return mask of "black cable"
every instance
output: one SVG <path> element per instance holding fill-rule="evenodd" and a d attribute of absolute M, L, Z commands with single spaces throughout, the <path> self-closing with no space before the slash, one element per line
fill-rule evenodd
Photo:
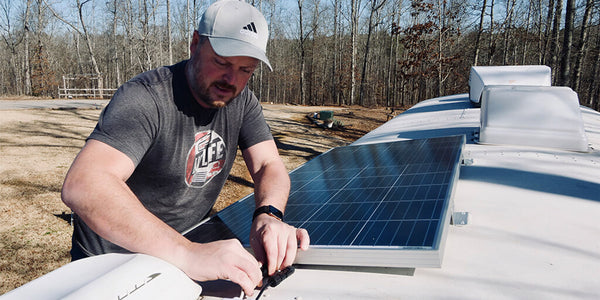
<path fill-rule="evenodd" d="M 263 285 L 259 293 L 255 299 L 256 300 L 258 300 L 261 296 L 268 286 L 264 281 L 266 281 L 265 279 L 263 282 Z"/>
<path fill-rule="evenodd" d="M 280 271 L 278 271 L 274 274 L 271 276 L 265 276 L 266 272 L 266 268 L 267 267 L 263 266 L 263 284 L 261 289 L 255 300 L 258 300 L 261 296 L 268 286 L 274 287 L 278 285 L 285 279 L 293 274 L 295 270 L 295 268 L 291 266 L 289 266 Z"/>

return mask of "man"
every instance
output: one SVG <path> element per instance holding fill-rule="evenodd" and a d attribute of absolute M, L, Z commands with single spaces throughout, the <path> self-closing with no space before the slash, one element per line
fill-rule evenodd
<path fill-rule="evenodd" d="M 309 241 L 307 230 L 295 228 L 280 221 L 288 196 L 291 181 L 281 160 L 257 99 L 246 85 L 260 60 L 271 67 L 265 53 L 268 36 L 266 20 L 258 10 L 245 2 L 225 0 L 212 4 L 204 14 L 190 46 L 191 56 L 189 60 L 141 74 L 121 86 L 101 115 L 97 125 L 73 163 L 66 177 L 61 198 L 74 212 L 73 259 L 110 252 L 130 252 L 143 253 L 164 259 L 178 267 L 196 281 L 228 279 L 239 284 L 248 296 L 262 280 L 260 265 L 267 264 L 269 275 L 293 263 L 298 248 L 307 249 Z M 226 240 L 203 244 L 189 242 L 180 233 L 207 217 L 231 169 L 238 144 L 254 181 L 256 206 L 250 239 L 256 258 L 246 251 L 238 240 Z"/>

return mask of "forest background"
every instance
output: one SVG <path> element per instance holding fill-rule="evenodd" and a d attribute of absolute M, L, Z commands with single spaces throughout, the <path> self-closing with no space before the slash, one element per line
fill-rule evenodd
<path fill-rule="evenodd" d="M 553 85 L 569 86 L 578 92 L 581 104 L 599 110 L 600 82 L 600 0 L 459 0 L 249 0 L 268 18 L 270 29 L 268 56 L 274 68 L 272 73 L 262 64 L 252 77 L 250 85 L 262 101 L 311 105 L 348 105 L 404 107 L 432 97 L 468 92 L 468 73 L 472 65 L 546 65 L 552 68 Z M 94 88 L 107 91 L 108 97 L 115 88 L 140 72 L 175 63 L 188 57 L 190 39 L 202 13 L 212 0 L 0 0 L 0 96 L 14 96 L 59 97 L 61 88 Z"/>

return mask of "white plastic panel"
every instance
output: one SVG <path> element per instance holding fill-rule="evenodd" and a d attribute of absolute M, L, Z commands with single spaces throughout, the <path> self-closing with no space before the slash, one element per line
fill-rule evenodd
<path fill-rule="evenodd" d="M 151 256 L 140 254 L 120 254 L 112 253 L 85 258 L 68 264 L 1 296 L 2 300 L 33 299 L 126 299 L 130 300 L 139 299 L 197 299 L 202 292 L 202 288 L 176 267 L 160 259 Z"/>
<path fill-rule="evenodd" d="M 479 143 L 533 146 L 584 152 L 588 151 L 588 143 L 585 133 L 577 94 L 568 87 L 512 86 L 486 86 L 482 92 L 481 115 L 480 123 L 481 127 Z"/>
<path fill-rule="evenodd" d="M 469 97 L 472 102 L 479 103 L 481 94 L 485 86 L 496 85 L 519 85 L 542 86 L 551 86 L 551 70 L 548 66 L 538 65 L 529 65 L 525 66 L 472 66 L 469 78 Z"/>

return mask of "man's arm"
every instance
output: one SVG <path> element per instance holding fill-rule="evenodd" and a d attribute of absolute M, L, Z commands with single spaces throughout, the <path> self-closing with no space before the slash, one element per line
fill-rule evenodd
<path fill-rule="evenodd" d="M 305 229 L 298 229 L 266 214 L 261 214 L 256 217 L 252 225 L 250 240 L 251 245 L 258 260 L 268 264 L 268 272 L 271 276 L 275 272 L 290 265 L 294 262 L 298 246 L 303 250 L 309 249 L 309 235 Z M 290 179 L 284 164 L 279 156 L 274 140 L 269 140 L 254 145 L 242 152 L 246 163 L 255 184 L 255 195 L 256 207 L 271 205 L 284 212 L 290 189 Z"/>
<path fill-rule="evenodd" d="M 125 183 L 136 167 L 128 156 L 104 143 L 94 140 L 89 140 L 74 161 L 66 177 L 62 192 L 62 199 L 91 229 L 104 238 L 132 252 L 148 254 L 163 259 L 178 267 L 193 279 L 200 281 L 222 279 L 229 279 L 241 285 L 247 295 L 252 295 L 254 289 L 262 278 L 258 262 L 242 246 L 236 239 L 204 244 L 192 243 L 175 230 L 159 219 L 146 209 Z"/>

